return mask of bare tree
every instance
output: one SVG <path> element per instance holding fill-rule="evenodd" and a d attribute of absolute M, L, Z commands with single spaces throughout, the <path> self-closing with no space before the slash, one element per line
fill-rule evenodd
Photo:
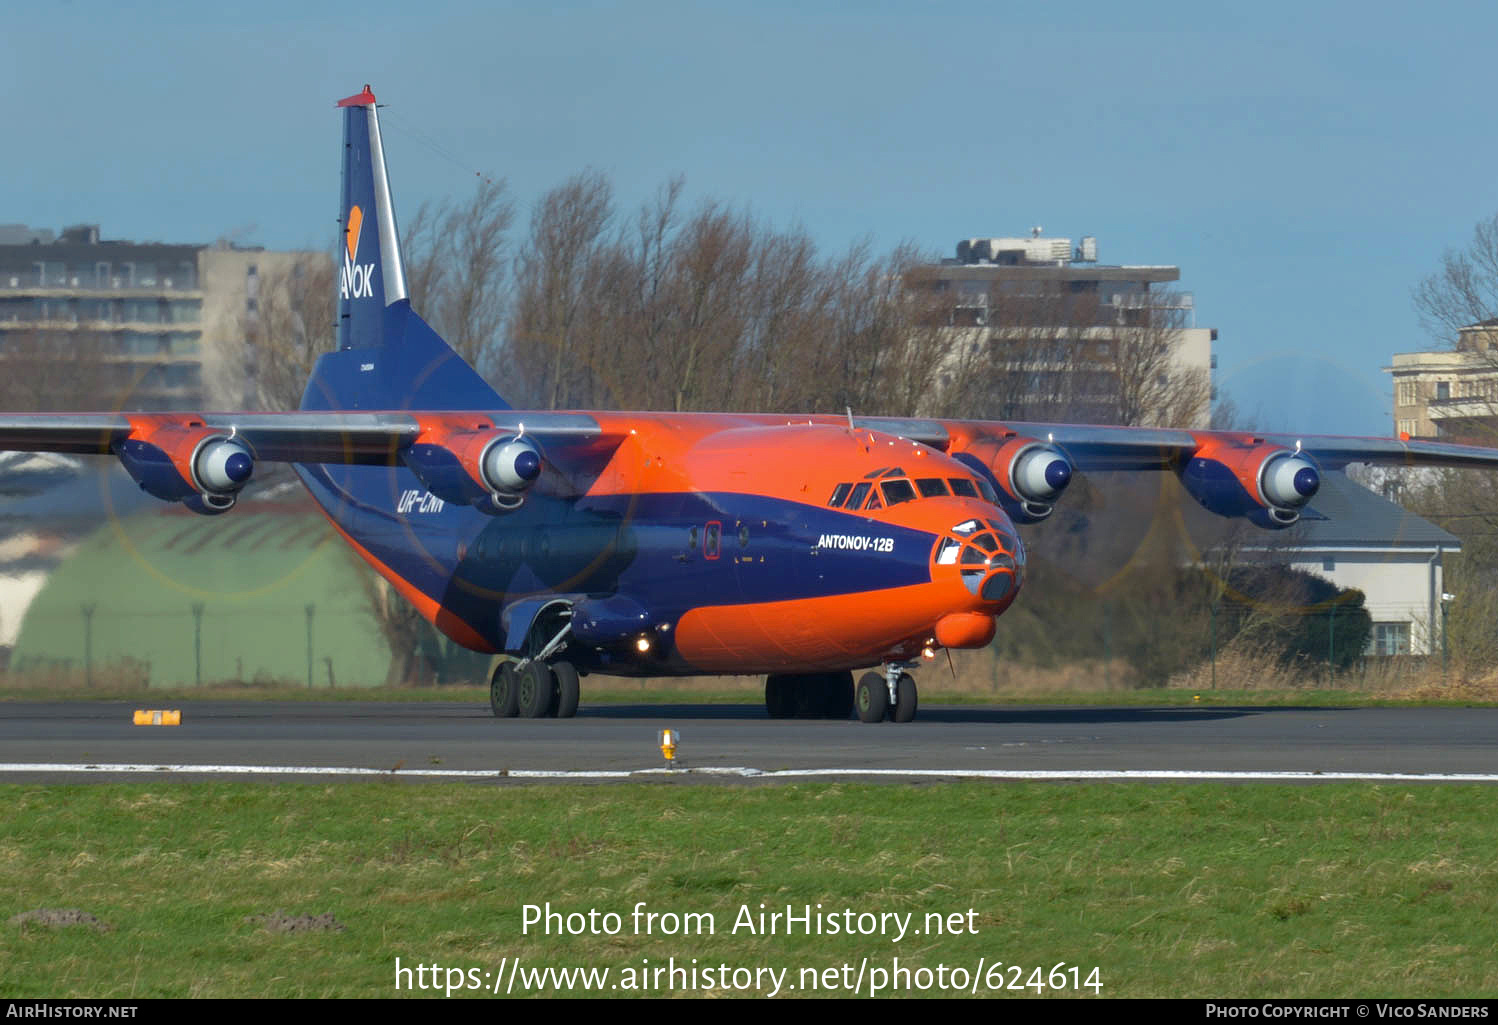
<path fill-rule="evenodd" d="M 362 569 L 358 575 L 368 605 L 390 650 L 391 657 L 385 682 L 386 686 L 429 685 L 437 680 L 439 670 L 434 655 L 438 647 L 437 635 L 433 626 L 384 579 L 359 560 L 354 561 Z"/>
<path fill-rule="evenodd" d="M 121 409 L 130 406 L 130 395 L 148 364 L 122 351 L 110 336 L 90 331 L 75 332 L 32 330 L 7 332 L 0 344 L 0 409 L 18 412 L 44 412 Z"/>
<path fill-rule="evenodd" d="M 705 202 L 684 219 L 678 212 L 682 181 L 670 181 L 639 213 L 635 235 L 619 248 L 610 287 L 618 288 L 614 321 L 619 328 L 607 350 L 617 399 L 639 408 L 805 410 L 799 399 L 809 383 L 813 354 L 812 321 L 820 326 L 827 298 L 826 273 L 817 263 L 815 247 L 803 232 L 780 233 L 716 202 Z"/>
<path fill-rule="evenodd" d="M 686 183 L 678 175 L 659 188 L 654 199 L 643 204 L 637 214 L 632 235 L 623 240 L 610 263 L 609 273 L 597 279 L 602 286 L 601 311 L 606 324 L 612 324 L 613 354 L 601 393 L 613 404 L 629 408 L 651 408 L 654 379 L 652 360 L 663 347 L 673 310 L 671 301 L 673 246 L 679 226 L 678 206 Z"/>
<path fill-rule="evenodd" d="M 827 344 L 816 370 L 822 396 L 817 411 L 835 412 L 847 407 L 866 412 L 912 415 L 924 409 L 936 388 L 951 339 L 946 329 L 945 305 L 928 290 L 912 286 L 912 278 L 922 274 L 931 261 L 909 245 L 901 245 L 883 257 L 871 256 L 866 243 L 852 246 L 841 261 L 828 267 Z"/>
<path fill-rule="evenodd" d="M 1256 432 L 1260 430 L 1257 415 L 1251 415 L 1242 411 L 1234 398 L 1224 390 L 1219 392 L 1217 399 L 1212 403 L 1209 424 L 1211 430 Z"/>
<path fill-rule="evenodd" d="M 1413 302 L 1425 328 L 1433 337 L 1449 343 L 1463 327 L 1480 323 L 1498 316 L 1498 214 L 1475 225 L 1472 241 L 1463 250 L 1448 249 L 1443 256 L 1440 269 L 1420 282 L 1413 291 Z"/>
<path fill-rule="evenodd" d="M 674 241 L 668 290 L 672 309 L 656 359 L 661 387 L 667 391 L 659 405 L 677 411 L 711 409 L 721 401 L 734 353 L 744 334 L 749 315 L 747 282 L 751 272 L 755 230 L 748 218 L 713 203 L 706 203 L 685 224 Z"/>
<path fill-rule="evenodd" d="M 467 203 L 422 204 L 404 234 L 403 247 L 406 254 L 408 287 L 413 307 L 472 365 L 485 375 L 496 372 L 509 300 L 509 234 L 515 215 L 504 181 L 482 179 Z"/>
<path fill-rule="evenodd" d="M 586 405 L 592 391 L 589 371 L 601 354 L 583 329 L 588 318 L 596 314 L 601 266 L 600 249 L 613 247 L 607 236 L 613 221 L 612 188 L 598 171 L 585 171 L 548 193 L 533 209 L 529 234 L 519 251 L 515 262 L 516 296 L 508 350 L 512 361 L 525 376 L 532 394 L 547 409 Z"/>
<path fill-rule="evenodd" d="M 828 274 L 818 263 L 816 246 L 803 230 L 759 236 L 754 245 L 749 287 L 752 294 L 731 377 L 730 407 L 778 412 L 802 412 L 816 408 L 816 401 L 811 397 L 817 384 L 811 372 L 830 294 Z"/>
<path fill-rule="evenodd" d="M 284 266 L 266 265 L 258 275 L 258 292 L 254 309 L 242 313 L 238 351 L 230 356 L 224 366 L 232 371 L 231 379 L 218 382 L 215 390 L 248 409 L 279 411 L 297 409 L 315 363 L 322 354 L 334 348 L 336 315 L 334 262 L 332 257 L 308 255 Z"/>
<path fill-rule="evenodd" d="M 1206 370 L 1184 366 L 1179 358 L 1185 325 L 1184 308 L 1171 293 L 1151 293 L 1136 323 L 1112 327 L 1107 333 L 1108 368 L 1116 392 L 1116 423 L 1134 426 L 1189 426 L 1195 424 L 1209 408 L 1210 384 Z"/>

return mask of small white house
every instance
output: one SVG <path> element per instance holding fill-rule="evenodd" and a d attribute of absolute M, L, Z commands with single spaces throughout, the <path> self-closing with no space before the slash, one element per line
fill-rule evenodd
<path fill-rule="evenodd" d="M 1405 654 L 1427 655 L 1440 653 L 1442 633 L 1443 558 L 1462 549 L 1458 537 L 1358 484 L 1339 472 L 1323 473 L 1321 488 L 1298 523 L 1263 546 L 1250 545 L 1241 550 L 1242 558 L 1264 557 L 1326 578 L 1339 587 L 1361 589 L 1374 626 L 1366 653 L 1371 656 Z"/>

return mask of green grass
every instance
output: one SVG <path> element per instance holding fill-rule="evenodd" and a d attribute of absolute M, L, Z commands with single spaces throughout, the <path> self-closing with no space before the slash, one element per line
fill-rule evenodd
<path fill-rule="evenodd" d="M 870 966 L 1024 965 L 1097 967 L 1104 997 L 1478 996 L 1498 992 L 1498 789 L 1474 787 L 1069 785 L 495 786 L 377 784 L 276 786 L 232 784 L 0 787 L 0 992 L 12 997 L 395 996 L 395 962 L 497 972 L 506 956 L 528 965 L 622 969 L 698 958 L 701 964 L 788 969 Z M 869 912 L 973 914 L 977 935 L 884 937 L 732 935 L 729 930 L 742 905 Z M 522 905 L 549 903 L 560 912 L 618 912 L 625 926 L 619 936 L 524 934 Z M 714 936 L 635 935 L 628 914 L 642 900 L 650 911 L 713 914 Z M 14 914 L 38 908 L 81 908 L 110 924 L 110 931 L 3 924 Z M 346 931 L 271 933 L 249 918 L 283 910 L 294 915 L 332 914 Z"/>

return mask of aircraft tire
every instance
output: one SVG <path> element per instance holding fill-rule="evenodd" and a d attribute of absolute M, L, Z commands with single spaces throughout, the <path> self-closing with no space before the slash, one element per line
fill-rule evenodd
<path fill-rule="evenodd" d="M 554 703 L 555 715 L 559 718 L 570 718 L 575 717 L 580 697 L 579 677 L 574 665 L 565 661 L 559 661 L 552 664 L 551 668 L 555 678 L 556 694 Z"/>
<path fill-rule="evenodd" d="M 533 719 L 547 717 L 555 706 L 556 686 L 552 669 L 543 662 L 533 661 L 517 675 L 518 713 L 521 717 Z"/>
<path fill-rule="evenodd" d="M 858 682 L 856 692 L 856 708 L 860 721 L 867 723 L 881 722 L 885 717 L 888 706 L 888 692 L 884 676 L 876 672 L 870 672 L 863 675 Z"/>
<path fill-rule="evenodd" d="M 822 674 L 806 674 L 802 675 L 790 675 L 782 677 L 788 716 L 797 719 L 821 717 L 825 699 L 825 684 L 826 676 Z"/>
<path fill-rule="evenodd" d="M 792 697 L 788 685 L 788 678 L 780 674 L 771 674 L 766 677 L 765 694 L 765 703 L 767 712 L 770 718 L 775 719 L 789 718 L 793 714 Z"/>
<path fill-rule="evenodd" d="M 851 717 L 855 710 L 855 685 L 851 672 L 825 674 L 823 678 L 824 682 L 823 700 L 821 704 L 821 713 L 823 717 L 835 720 L 845 720 Z"/>
<path fill-rule="evenodd" d="M 918 694 L 915 681 L 909 673 L 901 673 L 897 681 L 897 699 L 894 705 L 889 710 L 892 721 L 899 723 L 912 722 L 916 715 L 918 706 Z"/>
<path fill-rule="evenodd" d="M 490 702 L 493 715 L 501 718 L 516 717 L 518 708 L 518 683 L 514 669 L 514 663 L 507 660 L 498 664 L 491 675 L 490 688 Z"/>

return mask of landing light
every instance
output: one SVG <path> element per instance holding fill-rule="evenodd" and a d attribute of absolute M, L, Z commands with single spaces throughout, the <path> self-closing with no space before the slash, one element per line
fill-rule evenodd
<path fill-rule="evenodd" d="M 636 640 L 635 645 L 637 651 L 641 654 L 646 654 L 651 650 L 652 644 L 651 639 L 647 636 L 642 635 Z"/>
<path fill-rule="evenodd" d="M 934 648 L 928 645 L 922 649 L 922 657 L 927 660 L 934 660 L 936 653 Z"/>

